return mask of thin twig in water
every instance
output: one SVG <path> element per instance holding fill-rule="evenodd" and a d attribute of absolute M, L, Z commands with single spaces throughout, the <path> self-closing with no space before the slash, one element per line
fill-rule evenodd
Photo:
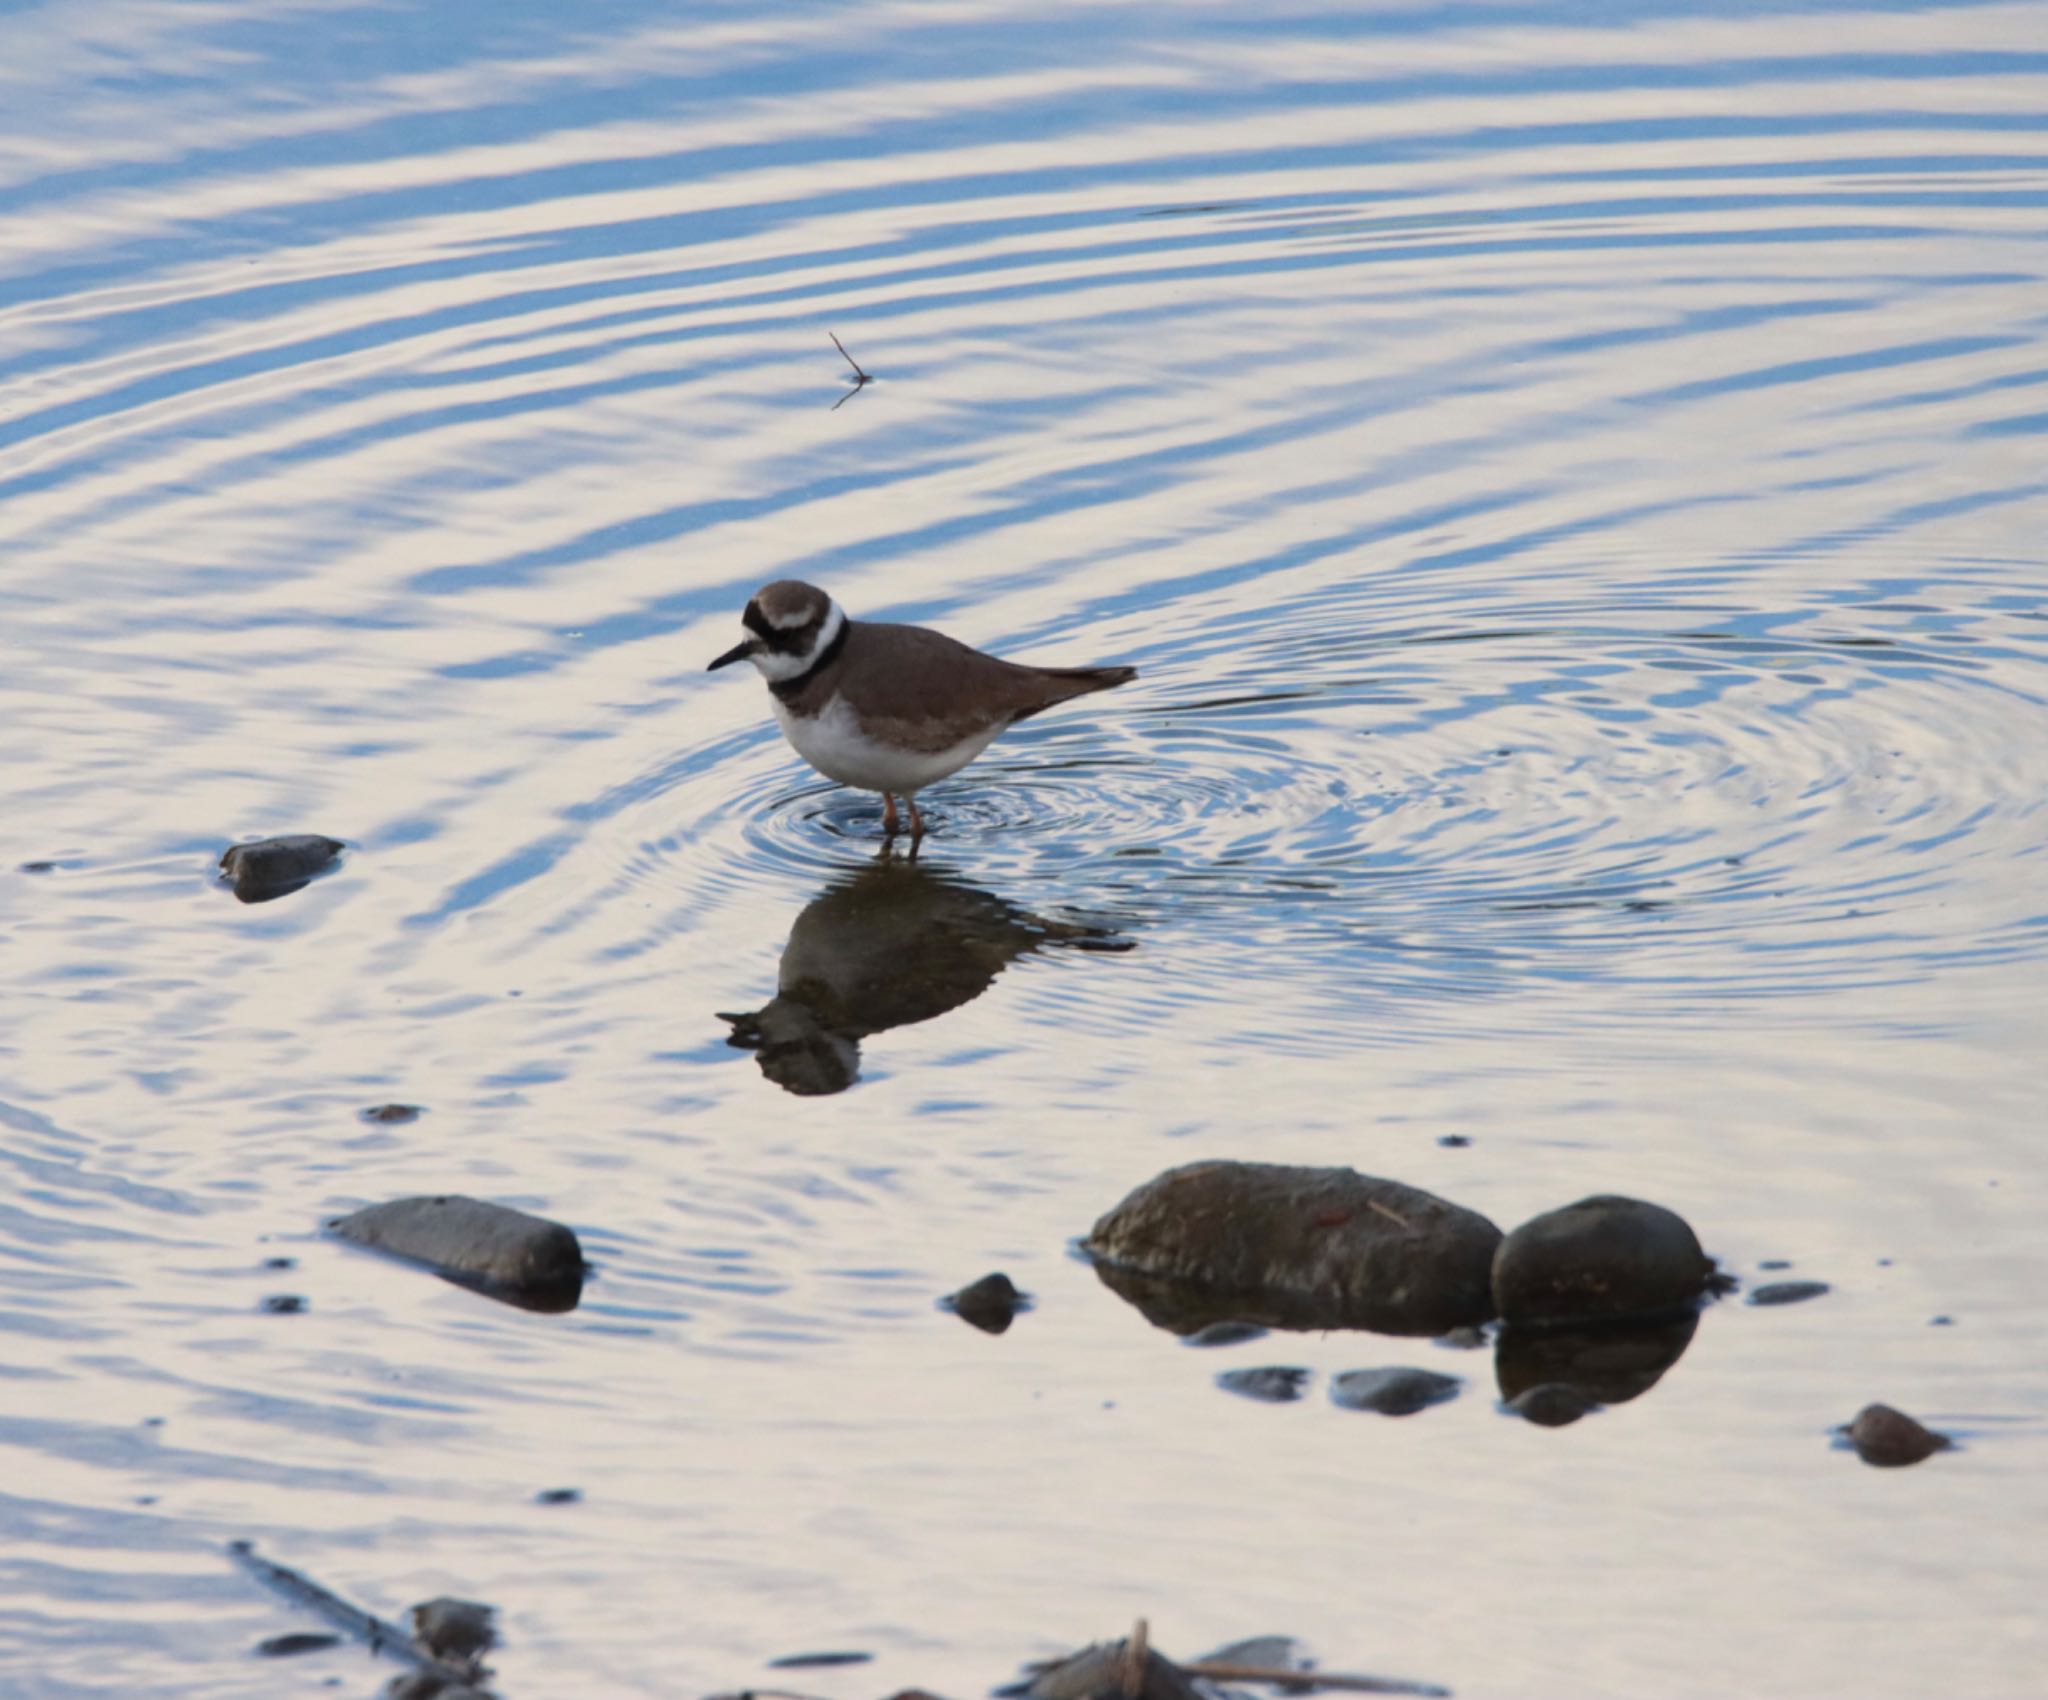
<path fill-rule="evenodd" d="M 850 354 L 835 333 L 828 331 L 828 335 L 856 375 L 856 382 L 863 384 L 872 380 L 872 375 L 866 372 Z"/>
<path fill-rule="evenodd" d="M 365 1643 L 373 1653 L 384 1653 L 420 1668 L 449 1685 L 473 1684 L 478 1673 L 443 1662 L 422 1649 L 405 1630 L 355 1605 L 296 1570 L 260 1556 L 247 1539 L 229 1542 L 229 1555 L 257 1580 L 297 1605 L 304 1606 Z"/>
<path fill-rule="evenodd" d="M 1450 1691 L 1432 1683 L 1328 1673 L 1317 1670 L 1291 1669 L 1194 1660 L 1178 1666 L 1184 1674 L 1217 1680 L 1268 1683 L 1303 1691 L 1318 1689 L 1415 1696 L 1447 1696 Z"/>
<path fill-rule="evenodd" d="M 848 399 L 874 380 L 873 375 L 865 371 L 845 347 L 836 334 L 828 330 L 828 335 L 852 369 L 854 376 L 852 389 L 833 404 L 832 410 L 836 410 Z"/>

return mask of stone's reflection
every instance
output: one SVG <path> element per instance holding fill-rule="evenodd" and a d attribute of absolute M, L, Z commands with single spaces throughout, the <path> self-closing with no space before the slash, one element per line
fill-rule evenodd
<path fill-rule="evenodd" d="M 1569 1388 L 1594 1405 L 1614 1405 L 1634 1399 L 1651 1389 L 1686 1351 L 1700 1320 L 1696 1311 L 1644 1321 L 1622 1321 L 1552 1328 L 1504 1327 L 1497 1340 L 1495 1370 L 1502 1400 L 1510 1403 L 1532 1389 L 1555 1385 Z"/>
<path fill-rule="evenodd" d="M 799 914 L 782 953 L 776 995 L 757 1012 L 719 1015 L 732 1029 L 728 1043 L 753 1052 L 764 1076 L 791 1093 L 812 1097 L 845 1091 L 858 1078 L 860 1041 L 886 1029 L 930 1020 L 979 997 L 1012 960 L 1051 944 L 1106 951 L 1130 950 L 1133 943 L 1106 928 L 1034 915 L 944 872 L 886 855 L 831 884 Z"/>

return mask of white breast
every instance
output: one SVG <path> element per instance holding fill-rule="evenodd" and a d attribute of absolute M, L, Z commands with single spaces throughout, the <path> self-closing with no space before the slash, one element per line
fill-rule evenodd
<path fill-rule="evenodd" d="M 813 767 L 830 779 L 856 788 L 907 796 L 959 770 L 985 749 L 1001 728 L 993 728 L 944 750 L 933 752 L 911 751 L 884 744 L 864 734 L 843 698 L 835 696 L 819 714 L 806 719 L 793 715 L 779 699 L 771 698 L 776 718 L 790 744 Z"/>

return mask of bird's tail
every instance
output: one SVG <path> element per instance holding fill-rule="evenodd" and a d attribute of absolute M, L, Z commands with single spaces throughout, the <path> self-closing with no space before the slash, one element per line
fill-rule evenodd
<path fill-rule="evenodd" d="M 1040 683 L 1049 688 L 1045 700 L 1028 705 L 1014 715 L 1011 723 L 1029 718 L 1048 708 L 1082 695 L 1119 686 L 1137 678 L 1137 669 L 1129 666 L 1101 666 L 1074 668 L 1033 668 L 1033 672 Z"/>
<path fill-rule="evenodd" d="M 1075 668 L 1049 668 L 1040 670 L 1049 678 L 1070 683 L 1074 687 L 1070 695 L 1077 695 L 1116 687 L 1134 680 L 1138 675 L 1135 666 L 1098 666 Z"/>

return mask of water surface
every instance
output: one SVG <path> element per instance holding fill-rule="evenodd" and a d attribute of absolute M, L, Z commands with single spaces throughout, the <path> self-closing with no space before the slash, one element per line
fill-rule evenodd
<path fill-rule="evenodd" d="M 296 1623 L 222 1556 L 238 1536 L 388 1614 L 441 1591 L 501 1606 L 501 1692 L 684 1696 L 759 1684 L 773 1655 L 852 1645 L 878 1661 L 803 1679 L 832 1700 L 983 1689 L 1021 1659 L 1149 1620 L 1169 1652 L 1279 1628 L 1342 1668 L 1433 1678 L 1468 1696 L 2020 1694 L 2041 1664 L 2048 1262 L 2040 1233 L 2048 933 L 2048 7 L 1888 6 L 782 8 L 169 8 L 108 3 L 17 10 L 0 27 L 0 728 L 0 1128 L 2 1667 L 21 1695 L 259 1696 L 380 1680 L 354 1651 L 273 1664 L 248 1649 Z M 1782 1310 L 1718 1306 L 1652 1393 L 1559 1432 L 1498 1416 L 1487 1355 L 1343 1334 L 1191 1351 L 1112 1297 L 1066 1247 L 1130 1186 L 1197 1156 L 1355 1164 L 1515 1221 L 1597 1190 L 1677 1207 L 1736 1276 L 1778 1260 L 1833 1291 Z M 1139 683 L 1033 721 L 923 801 L 936 826 L 914 870 L 875 871 L 879 809 L 801 767 L 751 679 L 705 674 L 753 587 L 782 575 L 1031 660 L 1137 664 Z M 520 1204 L 576 1226 L 598 1274 L 572 1315 L 525 1315 L 324 1241 L 322 1219 L 373 1199 L 449 1190 Z M 730 1037 L 815 968 L 882 952 L 920 979 L 855 983 L 861 1031 L 808 1010 L 800 1093 Z M 346 839 L 343 868 L 279 903 L 243 908 L 210 881 L 224 844 L 290 830 Z M 1960 1435 L 1964 1450 L 1891 1474 L 1828 1450 L 1826 1430 L 1877 1397 Z M 1397 1423 L 1332 1407 L 1328 1376 L 1398 1362 L 1467 1375 L 1459 1400 Z M 932 1300 L 998 1267 L 1039 1301 L 1000 1339 L 974 1334 Z M 1214 1376 L 1271 1363 L 1315 1372 L 1298 1405 L 1232 1399 Z M 845 893 L 881 880 L 884 922 L 845 931 Z M 878 381 L 850 394 L 834 331 Z"/>

